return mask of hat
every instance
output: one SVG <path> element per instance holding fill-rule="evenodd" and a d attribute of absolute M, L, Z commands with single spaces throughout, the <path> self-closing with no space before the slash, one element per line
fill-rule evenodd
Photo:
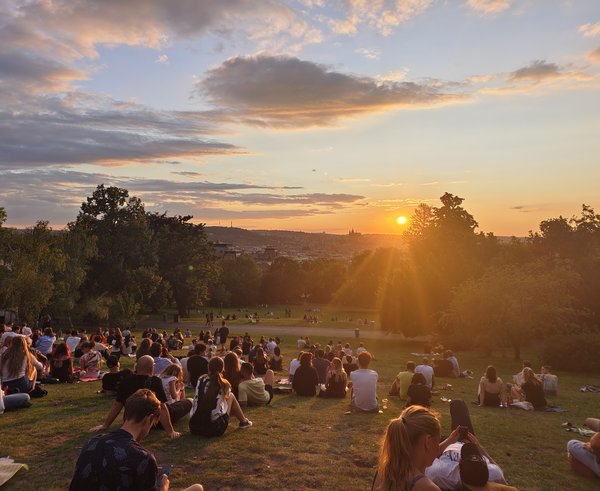
<path fill-rule="evenodd" d="M 459 466 L 461 481 L 465 484 L 473 486 L 484 486 L 487 482 L 489 478 L 489 473 L 487 464 L 476 445 L 470 442 L 463 444 L 461 451 L 461 458 Z"/>

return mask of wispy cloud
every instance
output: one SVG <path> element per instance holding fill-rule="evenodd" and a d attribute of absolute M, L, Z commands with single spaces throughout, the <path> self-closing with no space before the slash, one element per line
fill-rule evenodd
<path fill-rule="evenodd" d="M 370 60 L 374 60 L 379 59 L 380 55 L 380 52 L 376 50 L 365 48 L 359 48 L 354 51 L 358 54 L 359 54 L 365 58 Z"/>
<path fill-rule="evenodd" d="M 480 13 L 487 14 L 493 14 L 501 12 L 511 7 L 511 0 L 467 0 L 468 6 L 473 10 Z"/>
<path fill-rule="evenodd" d="M 160 54 L 155 61 L 156 63 L 165 64 L 169 62 L 169 58 L 168 55 L 164 54 Z"/>
<path fill-rule="evenodd" d="M 346 183 L 352 183 L 369 182 L 372 180 L 369 178 L 356 178 L 344 177 L 340 177 L 334 179 L 335 182 Z"/>
<path fill-rule="evenodd" d="M 580 26 L 579 25 L 578 31 L 587 37 L 594 37 L 600 34 L 600 22 L 598 22 L 593 24 L 589 23 L 584 24 Z"/>

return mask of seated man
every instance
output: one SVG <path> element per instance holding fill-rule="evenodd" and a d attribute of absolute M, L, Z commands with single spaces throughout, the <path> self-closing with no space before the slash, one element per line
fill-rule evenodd
<path fill-rule="evenodd" d="M 241 407 L 249 405 L 265 405 L 270 403 L 273 396 L 274 372 L 269 369 L 263 378 L 258 377 L 254 377 L 253 372 L 254 368 L 252 364 L 244 362 L 241 366 L 240 372 L 241 376 L 241 381 L 238 387 L 238 401 Z"/>
<path fill-rule="evenodd" d="M 84 447 L 77 461 L 73 478 L 69 487 L 70 491 L 87 491 L 104 489 L 141 490 L 157 489 L 161 491 L 169 491 L 169 481 L 167 475 L 159 473 L 156 460 L 152 453 L 142 447 L 140 443 L 148 434 L 152 426 L 156 424 L 161 417 L 161 403 L 150 389 L 138 389 L 125 401 L 124 421 L 122 427 L 106 435 L 92 438 Z M 195 484 L 186 491 L 203 491 L 203 486 Z"/>
<path fill-rule="evenodd" d="M 540 378 L 543 384 L 543 388 L 545 396 L 557 396 L 557 387 L 558 377 L 551 373 L 551 366 L 542 366 Z"/>
<path fill-rule="evenodd" d="M 600 432 L 596 432 L 586 444 L 578 440 L 570 440 L 567 445 L 568 454 L 571 467 L 574 471 L 586 477 L 600 477 Z M 588 422 L 591 418 L 586 421 L 586 425 L 591 426 Z"/>
<path fill-rule="evenodd" d="M 415 368 L 415 373 L 421 373 L 425 376 L 429 389 L 433 389 L 435 383 L 434 370 L 429 364 L 429 358 L 423 358 L 422 363 Z"/>
<path fill-rule="evenodd" d="M 206 355 L 206 351 L 207 347 L 204 343 L 200 342 L 194 346 L 194 352 L 188 359 L 186 364 L 189 375 L 189 385 L 194 388 L 195 388 L 199 377 L 208 373 L 208 365 L 209 361 Z"/>
<path fill-rule="evenodd" d="M 133 373 L 130 369 L 125 369 L 120 372 L 120 365 L 119 358 L 114 355 L 110 355 L 106 363 L 110 371 L 102 376 L 102 392 L 106 394 L 116 394 L 118 388 L 122 380 Z"/>
<path fill-rule="evenodd" d="M 369 352 L 365 351 L 358 356 L 358 363 L 359 369 L 355 370 L 350 373 L 350 381 L 348 384 L 348 388 L 352 389 L 351 406 L 351 411 L 362 412 L 378 412 L 379 408 L 376 390 L 378 377 L 377 372 L 368 368 L 371 361 L 371 356 Z"/>
<path fill-rule="evenodd" d="M 188 400 L 174 402 L 167 407 L 167 398 L 163 388 L 162 380 L 158 377 L 154 376 L 154 361 L 151 356 L 145 355 L 138 359 L 136 367 L 135 373 L 124 379 L 122 381 L 118 389 L 116 398 L 103 424 L 94 427 L 89 430 L 95 432 L 105 430 L 109 428 L 121 411 L 125 404 L 127 399 L 139 389 L 143 388 L 150 389 L 161 402 L 160 421 L 162 427 L 172 439 L 179 438 L 180 434 L 173 429 L 171 415 L 172 412 L 175 420 L 179 419 L 190 412 L 192 403 Z"/>
<path fill-rule="evenodd" d="M 414 361 L 409 361 L 406 365 L 406 370 L 398 373 L 391 387 L 388 395 L 392 396 L 397 394 L 401 400 L 406 400 L 407 396 L 407 392 L 412 380 L 413 374 L 414 376 L 416 366 Z"/>

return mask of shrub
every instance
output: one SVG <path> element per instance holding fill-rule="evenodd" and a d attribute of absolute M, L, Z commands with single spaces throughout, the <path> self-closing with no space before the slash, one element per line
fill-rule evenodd
<path fill-rule="evenodd" d="M 573 333 L 569 333 L 559 334 L 547 337 L 542 345 L 541 356 L 543 363 L 550 365 L 554 368 L 559 369 L 573 371 L 600 372 L 600 333 L 590 330 Z"/>

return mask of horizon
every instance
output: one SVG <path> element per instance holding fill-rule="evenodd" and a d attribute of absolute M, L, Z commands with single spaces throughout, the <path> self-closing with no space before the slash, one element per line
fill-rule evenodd
<path fill-rule="evenodd" d="M 501 236 L 525 236 L 545 219 L 578 215 L 583 203 L 599 210 L 600 154 L 600 3 L 594 0 L 547 2 L 508 0 L 333 2 L 318 0 L 210 3 L 123 2 L 104 10 L 90 0 L 72 4 L 66 0 L 21 2 L 10 0 L 0 5 L 0 102 L 0 204 L 8 214 L 7 226 L 23 228 L 46 219 L 55 230 L 74 220 L 81 204 L 100 182 L 124 188 L 144 201 L 147 210 L 194 216 L 194 221 L 211 226 L 227 222 L 248 230 L 282 230 L 343 234 L 352 228 L 364 234 L 402 235 L 408 224 L 398 224 L 397 217 L 409 217 L 421 202 L 437 207 L 444 191 L 461 197 L 482 231 Z"/>

